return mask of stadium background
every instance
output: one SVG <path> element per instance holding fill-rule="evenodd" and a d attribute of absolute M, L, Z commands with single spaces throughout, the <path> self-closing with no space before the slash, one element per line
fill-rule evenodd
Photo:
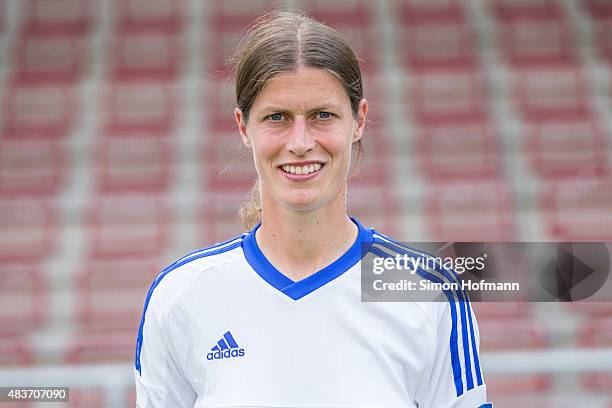
<path fill-rule="evenodd" d="M 0 377 L 0 385 L 71 385 L 71 407 L 134 406 L 131 368 L 137 325 L 148 285 L 162 266 L 194 249 L 235 236 L 241 229 L 234 216 L 255 176 L 249 152 L 241 148 L 232 120 L 232 83 L 226 64 L 239 36 L 254 15 L 269 6 L 268 1 L 124 0 L 0 0 Z M 612 136 L 612 2 L 605 0 L 345 0 L 341 1 L 293 0 L 286 5 L 306 11 L 345 33 L 363 61 L 365 90 L 372 112 L 365 139 L 365 157 L 360 173 L 351 180 L 351 213 L 379 230 L 402 240 L 555 241 L 612 240 L 612 179 L 608 174 Z M 490 397 L 498 407 L 612 407 L 612 304 L 499 303 L 476 306 L 481 332 L 481 352 Z M 530 267 L 517 261 L 514 268 Z"/>

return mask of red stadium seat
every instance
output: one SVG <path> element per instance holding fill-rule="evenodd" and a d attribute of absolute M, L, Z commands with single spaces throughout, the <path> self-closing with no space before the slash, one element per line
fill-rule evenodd
<path fill-rule="evenodd" d="M 165 250 L 170 231 L 170 215 L 167 201 L 164 196 L 150 195 L 110 195 L 106 196 L 99 196 L 89 208 L 88 220 L 89 250 L 90 255 L 100 258 L 143 256 L 151 256 L 158 255 Z"/>
<path fill-rule="evenodd" d="M 175 168 L 173 164 L 173 145 L 164 137 L 145 137 L 139 138 L 101 137 L 95 145 L 95 163 L 96 185 L 100 191 L 108 193 L 134 192 L 153 193 L 163 193 L 169 190 L 172 175 Z"/>
<path fill-rule="evenodd" d="M 483 352 L 488 351 L 513 350 L 524 350 L 543 349 L 549 345 L 548 335 L 543 322 L 537 320 L 533 318 L 499 319 L 480 319 L 478 323 L 480 334 L 480 347 Z"/>
<path fill-rule="evenodd" d="M 134 330 L 124 332 L 90 333 L 82 333 L 73 337 L 68 347 L 63 361 L 70 364 L 93 363 L 119 363 L 130 364 L 133 362 L 136 339 Z"/>
<path fill-rule="evenodd" d="M 7 196 L 27 195 L 32 196 L 50 196 L 56 194 L 62 187 L 65 179 L 67 164 L 66 151 L 64 145 L 53 141 L 37 140 L 12 140 L 0 140 L 0 195 Z"/>
<path fill-rule="evenodd" d="M 587 301 L 583 302 L 573 302 L 567 303 L 567 307 L 571 310 L 578 313 L 584 317 L 597 317 L 612 316 L 612 302 L 607 302 L 603 301 L 599 302 L 593 301 Z"/>
<path fill-rule="evenodd" d="M 552 387 L 552 379 L 550 375 L 542 374 L 523 374 L 519 375 L 515 374 L 493 374 L 486 376 L 487 396 L 489 400 L 494 401 L 496 406 L 498 406 L 497 397 L 501 396 L 532 394 L 536 394 L 541 392 L 550 390 Z M 525 405 L 515 405 L 522 407 Z"/>
<path fill-rule="evenodd" d="M 318 20 L 336 29 L 341 32 L 351 45 L 357 55 L 361 60 L 361 69 L 365 72 L 370 72 L 375 71 L 379 64 L 377 52 L 380 48 L 379 44 L 381 40 L 375 26 L 373 10 L 370 9 L 370 2 L 363 0 L 347 0 L 340 2 L 332 2 L 324 0 L 301 0 L 300 4 L 302 9 L 309 10 L 309 15 Z"/>
<path fill-rule="evenodd" d="M 584 72 L 580 66 L 569 64 L 559 65 L 542 65 L 535 67 L 515 70 L 511 75 L 511 85 L 516 107 L 526 121 L 531 122 L 539 122 L 554 121 L 558 122 L 567 121 L 588 120 L 592 115 L 592 109 L 589 98 L 588 87 Z"/>
<path fill-rule="evenodd" d="M 412 19 L 407 17 L 405 12 L 399 15 L 404 18 L 398 26 L 398 55 L 402 56 L 403 62 L 408 66 L 418 70 L 431 69 L 438 67 L 450 66 L 472 68 L 476 65 L 475 53 L 476 49 L 472 29 L 463 17 L 459 18 L 452 14 L 444 14 L 432 19 Z"/>
<path fill-rule="evenodd" d="M 593 348 L 601 347 L 612 346 L 612 316 L 606 317 L 594 317 L 584 322 L 581 328 L 578 336 L 579 345 L 585 347 L 595 347 Z"/>
<path fill-rule="evenodd" d="M 15 48 L 15 56 L 13 60 L 16 77 L 25 82 L 44 82 L 44 81 L 69 83 L 77 81 L 82 76 L 86 62 L 86 53 L 85 38 L 71 33 L 60 32 L 48 34 L 34 31 L 22 33 Z"/>
<path fill-rule="evenodd" d="M 148 78 L 167 80 L 176 78 L 179 73 L 182 56 L 181 37 L 172 31 L 152 30 L 148 29 L 130 30 L 125 29 L 116 34 L 110 50 L 112 56 L 111 63 L 111 72 L 114 77 L 119 79 Z"/>
<path fill-rule="evenodd" d="M 609 241 L 612 237 L 612 180 L 608 178 L 594 178 L 590 179 L 581 178 L 574 180 L 559 181 L 547 183 L 541 191 L 540 200 L 546 229 L 549 235 L 556 240 L 579 241 Z"/>
<path fill-rule="evenodd" d="M 58 32 L 69 33 L 76 35 L 84 35 L 92 28 L 93 22 L 93 16 L 98 14 L 97 3 L 93 0 L 24 0 L 25 6 L 25 14 L 23 18 L 23 25 L 27 31 L 34 31 L 47 34 Z"/>
<path fill-rule="evenodd" d="M 165 31 L 168 30 L 176 31 L 182 29 L 184 22 L 185 16 L 188 15 L 187 4 L 184 0 L 114 0 L 113 7 L 116 13 L 115 17 L 120 28 L 135 29 L 152 29 Z"/>
<path fill-rule="evenodd" d="M 408 91 L 409 101 L 407 105 L 413 109 L 415 119 L 423 126 L 463 125 L 473 123 L 482 123 L 488 116 L 488 105 L 486 86 L 481 72 L 469 69 L 442 69 L 413 71 L 408 84 Z"/>
<path fill-rule="evenodd" d="M 233 86 L 229 80 L 218 79 L 216 80 L 205 81 L 202 89 L 203 109 L 206 113 L 203 117 L 205 121 L 204 128 L 210 136 L 233 133 L 237 141 L 239 141 L 239 136 L 236 123 L 234 119 L 233 110 L 236 105 Z"/>
<path fill-rule="evenodd" d="M 148 289 L 161 269 L 159 261 L 155 258 L 134 257 L 125 259 L 91 259 L 85 269 L 77 275 L 77 295 L 78 299 L 76 303 L 78 320 L 82 329 L 87 332 L 109 330 L 129 329 L 138 327 Z"/>
<path fill-rule="evenodd" d="M 517 67 L 532 66 L 541 64 L 560 63 L 571 63 L 576 61 L 574 42 L 574 34 L 566 21 L 562 19 L 546 17 L 542 18 L 535 15 L 531 15 L 524 18 L 511 19 L 497 23 L 497 33 L 500 45 L 504 55 L 510 63 Z"/>
<path fill-rule="evenodd" d="M 524 155 L 528 158 L 537 174 L 547 178 L 600 176 L 608 172 L 606 137 L 599 127 L 594 123 L 587 121 L 585 122 L 541 123 L 530 126 L 523 136 L 523 143 Z"/>
<path fill-rule="evenodd" d="M 525 302 L 479 302 L 473 301 L 471 305 L 475 315 L 479 321 L 482 319 L 504 319 L 527 318 L 531 313 L 532 309 L 529 303 Z"/>
<path fill-rule="evenodd" d="M 176 90 L 172 82 L 146 79 L 137 80 L 117 80 L 110 83 L 107 88 L 103 97 L 105 105 L 104 126 L 104 132 L 109 135 L 115 134 L 123 136 L 128 134 L 137 135 L 172 135 L 176 122 L 176 112 L 178 108 L 176 102 Z"/>
<path fill-rule="evenodd" d="M 34 264 L 14 263 L 3 263 L 0 267 L 0 340 L 4 336 L 26 333 L 40 326 L 44 319 L 47 306 L 46 286 L 40 271 Z M 32 357 L 22 343 L 10 343 L 15 349 L 15 362 L 21 364 L 31 362 Z M 4 353 L 0 351 L 0 359 L 7 359 Z M 0 349 L 8 344 L 0 342 Z M 4 364 L 0 360 L 0 366 Z"/>
<path fill-rule="evenodd" d="M 78 111 L 78 104 L 73 87 L 55 83 L 36 84 L 29 82 L 23 82 L 15 81 L 9 83 L 4 92 L 2 116 L 2 133 L 5 138 L 36 138 L 55 139 L 65 137 L 72 128 Z"/>
<path fill-rule="evenodd" d="M 394 170 L 393 169 L 391 146 L 393 142 L 387 136 L 384 130 L 378 127 L 367 124 L 364 139 L 365 150 L 359 159 L 359 163 L 357 163 L 357 153 L 353 149 L 351 168 L 349 175 L 351 185 L 379 187 L 391 187 Z"/>
<path fill-rule="evenodd" d="M 563 14 L 562 4 L 555 0 L 487 0 L 493 12 L 498 19 L 505 20 L 536 17 L 545 18 L 557 17 Z"/>
<path fill-rule="evenodd" d="M 250 150 L 244 147 L 237 131 L 230 133 L 212 135 L 206 139 L 203 145 L 202 157 L 204 158 L 202 168 L 202 177 L 206 191 L 233 191 L 237 190 L 244 191 L 248 190 L 255 180 L 257 175 Z"/>
<path fill-rule="evenodd" d="M 202 195 L 198 207 L 202 209 L 200 215 L 200 236 L 201 247 L 205 247 L 217 243 L 225 241 L 243 232 L 243 229 L 238 217 L 238 212 L 242 203 L 248 200 L 248 189 L 235 189 L 230 191 L 218 192 L 208 192 Z"/>
<path fill-rule="evenodd" d="M 205 59 L 204 66 L 209 75 L 217 76 L 228 78 L 230 73 L 228 59 L 233 53 L 246 28 L 262 10 L 270 9 L 273 4 L 273 0 L 255 0 L 247 2 L 240 0 L 214 0 L 207 3 L 207 17 L 204 25 L 207 29 L 203 38 L 203 52 Z"/>
<path fill-rule="evenodd" d="M 69 399 L 71 408 L 105 408 L 105 395 L 103 391 L 98 389 L 84 389 L 80 388 L 70 387 Z"/>
<path fill-rule="evenodd" d="M 580 346 L 590 348 L 608 348 L 612 346 L 612 316 L 605 318 L 594 318 L 586 321 L 580 329 L 578 336 L 578 341 Z M 612 387 L 612 374 L 608 372 L 600 373 L 587 373 L 582 375 L 582 382 L 585 388 L 590 391 L 595 391 L 608 392 Z"/>
<path fill-rule="evenodd" d="M 488 181 L 484 182 L 472 182 L 440 183 L 428 185 L 425 200 L 425 215 L 434 238 L 443 241 L 504 241 L 511 240 L 515 235 L 513 195 L 508 185 L 501 181 Z"/>
<path fill-rule="evenodd" d="M 5 18 L 6 12 L 5 8 L 6 8 L 5 4 L 5 0 L 1 0 L 3 1 L 0 1 L 0 39 L 1 39 L 6 29 L 6 25 Z"/>
<path fill-rule="evenodd" d="M 479 319 L 478 323 L 480 335 L 480 350 L 483 355 L 491 351 L 499 351 L 538 350 L 548 347 L 549 343 L 548 333 L 542 322 L 530 317 L 519 317 L 502 319 L 495 318 L 489 319 Z M 538 374 L 523 373 L 519 374 L 494 374 L 486 376 L 487 392 L 488 398 L 498 406 L 498 398 L 515 397 L 525 395 L 530 397 L 526 400 L 515 399 L 516 406 L 525 407 L 532 406 L 527 403 L 532 397 L 535 401 L 541 393 L 551 389 L 552 379 L 551 374 Z M 548 406 L 546 404 L 537 406 Z"/>
<path fill-rule="evenodd" d="M 0 261 L 5 262 L 11 261 L 22 262 L 33 262 L 41 260 L 50 253 L 56 240 L 56 209 L 52 207 L 50 203 L 40 199 L 8 198 L 0 198 Z"/>
<path fill-rule="evenodd" d="M 487 124 L 473 124 L 475 125 L 427 127 L 420 129 L 414 143 L 415 154 L 423 174 L 430 179 L 442 181 L 454 179 L 458 180 L 462 179 L 467 180 L 495 178 L 500 175 L 503 166 L 502 157 L 499 152 L 499 142 L 497 134 Z"/>
<path fill-rule="evenodd" d="M 489 374 L 486 378 L 487 386 L 487 399 L 494 402 L 496 408 L 511 408 L 515 407 L 528 408 L 561 408 L 559 404 L 559 398 L 555 398 L 551 392 L 539 393 L 541 392 L 511 392 L 504 394 L 503 393 L 499 394 L 494 391 L 493 392 L 489 391 L 489 380 L 493 377 Z M 517 374 L 514 378 L 525 378 L 525 374 Z M 564 405 L 563 408 L 569 408 L 573 405 Z"/>
<path fill-rule="evenodd" d="M 456 0 L 402 0 L 394 2 L 394 12 L 399 17 L 398 36 L 398 53 L 409 67 L 425 70 L 445 67 L 468 68 L 474 68 L 476 62 L 474 52 L 476 46 L 472 30 L 466 18 L 466 12 L 464 8 L 464 2 Z"/>
<path fill-rule="evenodd" d="M 136 406 L 136 390 L 137 389 L 133 388 L 127 392 L 126 395 L 125 400 L 126 398 L 126 407 L 131 407 Z"/>
<path fill-rule="evenodd" d="M 21 337 L 0 337 L 0 366 L 4 367 L 19 366 L 24 366 L 33 364 L 35 360 L 34 354 L 26 339 Z M 5 406 L 3 402 L 3 407 Z"/>
<path fill-rule="evenodd" d="M 403 19 L 407 19 L 411 21 L 426 20 L 434 20 L 446 16 L 453 16 L 457 18 L 462 18 L 464 10 L 463 9 L 464 2 L 460 0 L 397 0 L 394 5 L 398 14 L 402 16 Z"/>
<path fill-rule="evenodd" d="M 388 184 L 375 185 L 365 184 L 360 184 L 357 177 L 355 180 L 351 180 L 348 191 L 348 214 L 359 219 L 362 224 L 366 226 L 376 227 L 377 230 L 384 234 L 392 236 L 396 236 L 402 232 L 400 200 L 396 191 Z"/>
<path fill-rule="evenodd" d="M 607 19 L 612 18 L 612 4 L 607 0 L 582 0 L 582 3 L 591 16 L 596 19 Z"/>
<path fill-rule="evenodd" d="M 368 102 L 368 107 L 366 131 L 366 137 L 371 133 L 379 134 L 382 130 L 388 121 L 387 117 L 389 104 L 392 103 L 390 93 L 388 89 L 388 78 L 385 74 L 366 73 L 362 73 L 362 85 L 364 96 Z"/>
<path fill-rule="evenodd" d="M 612 67 L 612 14 L 609 19 L 603 20 L 596 20 L 593 22 L 594 32 L 595 41 L 599 56 L 605 61 Z"/>
<path fill-rule="evenodd" d="M 360 25 L 359 24 L 367 23 L 372 12 L 369 8 L 369 2 L 362 0 L 347 0 L 334 2 L 330 2 L 325 0 L 298 0 L 299 8 L 309 10 L 309 14 L 316 19 L 324 20 L 329 19 L 341 24 L 344 23 Z"/>

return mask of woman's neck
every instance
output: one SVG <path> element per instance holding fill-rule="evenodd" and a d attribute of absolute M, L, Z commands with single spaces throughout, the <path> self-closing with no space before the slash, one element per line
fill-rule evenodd
<path fill-rule="evenodd" d="M 346 212 L 344 193 L 340 193 L 338 199 L 333 199 L 322 207 L 312 211 L 294 211 L 284 208 L 264 197 L 262 223 L 256 234 L 256 238 L 259 248 L 269 261 L 281 272 L 294 281 L 298 281 L 312 274 L 333 262 L 349 249 L 356 239 L 358 232 L 357 226 L 351 221 Z"/>

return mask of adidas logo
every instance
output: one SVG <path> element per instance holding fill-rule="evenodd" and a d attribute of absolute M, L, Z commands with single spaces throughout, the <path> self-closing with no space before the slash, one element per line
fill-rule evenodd
<path fill-rule="evenodd" d="M 243 357 L 245 354 L 245 350 L 239 347 L 237 343 L 229 331 L 227 331 L 223 336 L 211 350 L 207 355 L 207 360 L 215 360 L 227 358 L 238 357 Z"/>

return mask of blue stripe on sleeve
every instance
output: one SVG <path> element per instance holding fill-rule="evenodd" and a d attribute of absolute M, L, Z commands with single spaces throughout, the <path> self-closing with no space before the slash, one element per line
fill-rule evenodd
<path fill-rule="evenodd" d="M 469 300 L 467 294 L 463 291 L 457 291 L 460 307 L 460 311 L 462 319 L 462 339 L 464 354 L 464 359 L 466 374 L 466 380 L 467 390 L 474 388 L 474 382 L 471 367 L 470 348 L 474 356 L 474 363 L 477 379 L 477 384 L 481 386 L 483 382 L 475 340 L 475 335 L 473 327 L 472 317 L 470 312 Z M 378 233 L 375 234 L 383 239 L 376 238 L 377 242 L 384 242 L 388 248 L 394 250 L 399 253 L 406 253 L 413 256 L 420 254 L 430 255 L 409 247 Z M 434 270 L 444 275 L 445 278 L 452 282 L 460 282 L 454 271 L 450 271 L 445 268 L 441 268 L 435 267 Z M 468 336 L 468 323 L 470 333 Z"/>
<path fill-rule="evenodd" d="M 467 390 L 474 388 L 471 365 L 470 350 L 470 346 L 468 338 L 468 321 L 466 315 L 466 303 L 464 300 L 460 300 L 459 302 L 461 317 L 462 325 L 461 323 L 462 334 L 462 338 L 464 357 Z"/>
<path fill-rule="evenodd" d="M 474 362 L 477 380 L 477 386 L 483 385 L 483 381 L 479 361 L 478 351 L 476 343 L 475 334 L 472 318 L 470 303 L 466 296 L 467 305 L 470 330 L 472 351 L 474 358 Z"/>
<path fill-rule="evenodd" d="M 455 305 L 455 298 L 453 295 L 454 292 L 444 290 L 443 292 L 449 301 L 449 305 L 451 316 L 451 331 L 449 343 L 454 382 L 456 390 L 457 398 L 463 394 L 463 387 L 462 372 L 459 357 L 457 336 L 457 313 Z M 444 283 L 441 279 L 434 275 L 424 270 L 419 268 L 416 273 L 422 277 L 436 283 Z M 408 253 L 400 248 L 385 241 L 374 238 L 374 242 L 381 245 L 386 248 L 399 253 Z M 380 256 L 380 251 L 374 252 L 375 248 L 374 247 L 369 250 Z M 391 257 L 391 254 L 383 254 L 387 257 Z M 460 292 L 455 293 L 460 297 Z"/>

